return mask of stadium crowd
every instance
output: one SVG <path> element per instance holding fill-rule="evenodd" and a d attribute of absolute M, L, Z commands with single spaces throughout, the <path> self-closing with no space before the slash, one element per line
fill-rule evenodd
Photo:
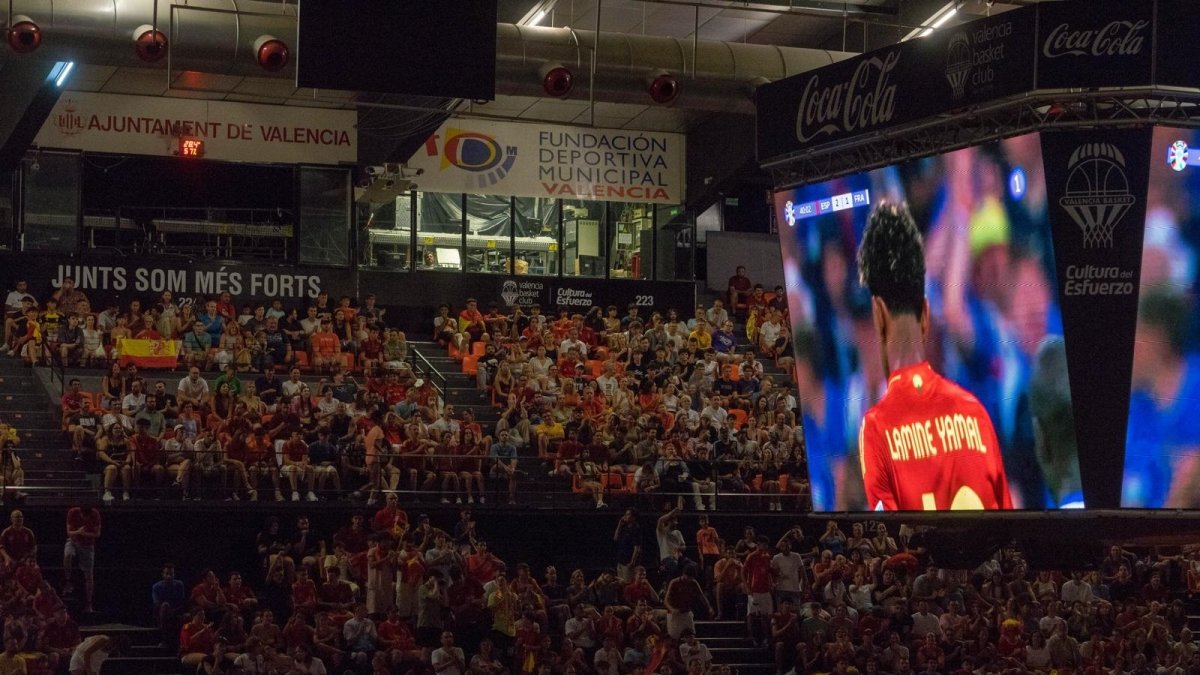
<path fill-rule="evenodd" d="M 689 502 L 697 510 L 715 508 L 719 495 L 750 495 L 771 510 L 807 508 L 804 445 L 786 375 L 768 375 L 763 360 L 790 374 L 792 365 L 785 299 L 750 283 L 741 267 L 729 286 L 731 314 L 720 298 L 685 320 L 674 310 L 641 316 L 641 308 L 592 307 L 586 314 L 547 316 L 535 305 L 502 312 L 493 302 L 485 314 L 472 298 L 456 313 L 444 304 L 433 319 L 431 333 L 490 394 L 499 421 L 482 425 L 468 408 L 459 413 L 443 400 L 432 380 L 416 377 L 405 332 L 389 327 L 372 294 L 359 305 L 345 296 L 334 305 L 323 291 L 302 311 L 274 303 L 237 309 L 229 294 L 179 305 L 168 291 L 154 303 L 132 300 L 124 311 L 113 305 L 94 315 L 86 295 L 67 278 L 39 312 L 24 280 L 7 297 L 6 350 L 33 364 L 50 360 L 108 367 L 95 393 L 73 380 L 62 398 L 63 424 L 77 456 L 97 460 L 106 502 L 147 494 L 258 500 L 260 493 L 277 501 L 316 501 L 329 496 L 354 496 L 373 504 L 384 491 L 420 492 L 447 503 L 516 502 L 519 484 L 545 475 L 603 508 L 612 493 Z M 123 338 L 177 341 L 179 365 L 188 369 L 181 379 L 147 378 L 120 350 Z M 745 336 L 734 335 L 734 318 L 745 321 Z M 324 375 L 316 384 L 307 375 Z"/>
<path fill-rule="evenodd" d="M 1200 550 L 1131 552 L 1117 546 L 1088 570 L 1032 570 L 1017 549 L 1005 548 L 974 569 L 943 569 L 926 552 L 927 532 L 905 526 L 896 531 L 879 522 L 830 523 L 818 534 L 793 527 L 767 538 L 748 525 L 740 534 L 715 530 L 704 513 L 685 525 L 677 507 L 659 514 L 651 531 L 632 508 L 616 521 L 607 568 L 596 552 L 530 552 L 545 558 L 503 561 L 489 549 L 468 508 L 442 530 L 423 514 L 412 520 L 392 494 L 378 512 L 357 514 L 334 532 L 315 532 L 302 515 L 288 531 L 272 517 L 256 539 L 260 568 L 250 573 L 205 571 L 189 591 L 168 567 L 154 590 L 155 608 L 167 632 L 178 630 L 181 658 L 208 674 L 215 659 L 234 672 L 291 675 L 295 673 L 621 675 L 730 673 L 697 635 L 697 620 L 745 621 L 743 649 L 754 651 L 778 673 L 880 673 L 958 675 L 997 673 L 1085 673 L 1093 675 L 1180 675 L 1200 672 L 1200 647 L 1193 640 L 1185 603 L 1200 589 Z M 559 568 L 586 560 L 591 568 Z"/>

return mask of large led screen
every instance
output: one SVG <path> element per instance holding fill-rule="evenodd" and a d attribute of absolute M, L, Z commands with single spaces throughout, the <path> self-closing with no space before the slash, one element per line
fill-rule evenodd
<path fill-rule="evenodd" d="M 806 451 L 816 511 L 897 510 L 1047 509 L 1083 506 L 1076 445 L 1039 138 L 1034 134 L 775 194 L 774 206 L 778 214 Z"/>
<path fill-rule="evenodd" d="M 1197 252 L 1200 240 L 1200 135 L 1193 131 L 1159 127 L 1154 132 L 1142 260 L 1137 322 L 1132 367 L 1131 392 L 1121 504 L 1130 508 L 1200 508 L 1200 335 L 1200 314 L 1197 310 Z"/>

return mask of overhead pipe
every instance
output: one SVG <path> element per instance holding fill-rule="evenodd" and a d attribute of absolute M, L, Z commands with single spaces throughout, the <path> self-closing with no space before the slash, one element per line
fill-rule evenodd
<path fill-rule="evenodd" d="M 543 66 L 556 63 L 578 75 L 588 71 L 595 54 L 597 73 L 589 93 L 596 101 L 653 105 L 646 84 L 665 72 L 681 79 L 673 108 L 752 113 L 752 92 L 757 85 L 816 68 L 853 55 L 845 52 L 625 34 L 563 28 L 497 24 L 497 94 L 536 97 L 545 97 Z M 10 8 L 0 4 L 5 29 L 11 26 L 16 15 L 28 16 L 42 32 L 38 58 L 111 66 L 151 68 L 258 77 L 295 78 L 295 58 L 290 58 L 274 73 L 259 66 L 260 37 L 274 35 L 287 44 L 297 33 L 296 5 L 258 0 L 179 0 L 12 0 Z M 167 58 L 156 62 L 138 58 L 133 35 L 144 34 L 148 25 L 164 34 Z M 2 52 L 0 59 L 21 57 Z M 580 95 L 578 86 L 570 95 Z"/>

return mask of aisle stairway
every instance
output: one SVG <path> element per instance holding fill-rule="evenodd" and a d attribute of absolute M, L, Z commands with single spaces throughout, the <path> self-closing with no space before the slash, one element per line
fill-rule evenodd
<path fill-rule="evenodd" d="M 111 657 L 102 666 L 100 675 L 181 675 L 184 671 L 183 665 L 172 650 L 160 644 L 161 636 L 159 629 L 116 623 L 80 627 L 81 636 L 85 639 L 93 635 L 101 634 L 112 637 L 123 636 L 129 640 L 130 648 L 120 655 Z"/>
<path fill-rule="evenodd" d="M 29 504 L 51 504 L 72 502 L 95 495 L 93 482 L 89 479 L 83 464 L 74 460 L 69 443 L 61 429 L 58 413 L 53 407 L 53 399 L 46 391 L 36 373 L 14 359 L 0 359 L 0 419 L 17 429 L 19 434 L 18 453 L 24 469 Z"/>
<path fill-rule="evenodd" d="M 766 649 L 753 647 L 746 639 L 746 626 L 744 621 L 735 620 L 731 621 L 696 621 L 696 636 L 709 650 L 715 664 L 732 666 L 738 675 L 774 675 L 773 655 Z"/>

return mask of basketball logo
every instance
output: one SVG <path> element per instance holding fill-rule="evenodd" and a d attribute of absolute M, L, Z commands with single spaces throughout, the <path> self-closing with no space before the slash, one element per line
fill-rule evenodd
<path fill-rule="evenodd" d="M 1113 230 L 1136 200 L 1130 191 L 1126 174 L 1124 156 L 1118 148 L 1108 143 L 1085 143 L 1075 149 L 1068 160 L 1066 191 L 1059 200 L 1059 204 L 1082 231 L 1084 246 L 1088 248 L 1111 248 L 1113 244 Z"/>
<path fill-rule="evenodd" d="M 946 69 L 945 74 L 948 81 L 951 86 L 954 99 L 961 99 L 965 93 L 965 88 L 972 65 L 973 55 L 969 39 L 966 34 L 958 33 L 951 38 L 948 48 Z"/>

